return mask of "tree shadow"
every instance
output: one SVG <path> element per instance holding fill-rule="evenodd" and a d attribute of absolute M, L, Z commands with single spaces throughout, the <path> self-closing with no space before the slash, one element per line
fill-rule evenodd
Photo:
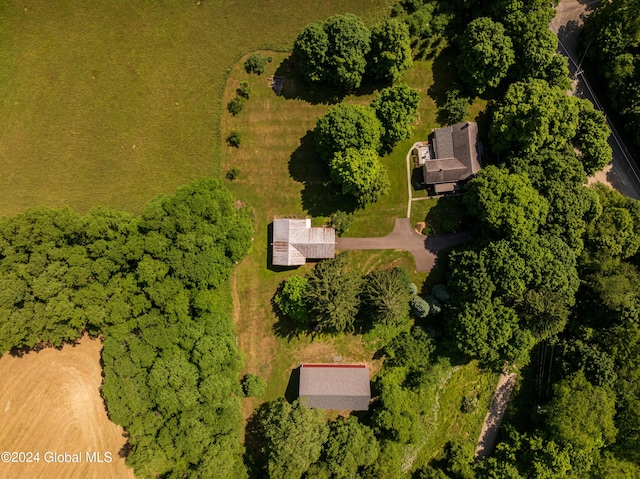
<path fill-rule="evenodd" d="M 601 2 L 592 0 L 578 0 L 578 3 L 584 5 L 586 10 L 590 12 L 594 10 L 599 6 Z"/>
<path fill-rule="evenodd" d="M 299 398 L 300 374 L 300 366 L 291 371 L 290 377 L 284 394 L 285 399 L 290 403 L 292 403 Z"/>
<path fill-rule="evenodd" d="M 558 38 L 560 42 L 566 46 L 575 46 L 581 30 L 577 20 L 571 20 L 566 24 L 560 27 L 558 31 Z"/>
<path fill-rule="evenodd" d="M 425 217 L 425 222 L 429 224 L 435 232 L 436 235 L 454 233 L 467 229 L 467 212 L 461 196 L 449 196 L 440 198 L 436 204 L 429 211 Z"/>
<path fill-rule="evenodd" d="M 414 190 L 417 191 L 422 190 L 426 190 L 428 187 L 425 182 L 424 176 L 424 172 L 422 167 L 417 168 L 413 168 L 411 175 L 411 184 Z"/>
<path fill-rule="evenodd" d="M 457 56 L 454 48 L 450 46 L 441 51 L 434 59 L 432 68 L 433 74 L 433 83 L 428 89 L 427 93 L 435 102 L 438 109 L 442 109 L 446 101 L 446 96 L 447 92 L 453 89 L 459 89 L 463 95 L 467 93 L 462 86 L 458 84 L 454 60 Z"/>
<path fill-rule="evenodd" d="M 264 477 L 264 473 L 263 466 L 266 462 L 266 458 L 262 450 L 262 445 L 264 442 L 264 432 L 260 423 L 260 419 L 264 405 L 264 403 L 246 420 L 244 446 L 245 446 L 244 461 L 249 473 L 249 477 L 253 479 L 259 479 Z"/>
<path fill-rule="evenodd" d="M 486 166 L 486 164 L 490 164 L 494 158 L 494 155 L 490 147 L 489 134 L 490 127 L 492 120 L 494 108 L 494 104 L 489 104 L 485 110 L 479 112 L 475 120 L 478 125 L 481 158 L 480 158 L 482 166 Z"/>
<path fill-rule="evenodd" d="M 348 195 L 343 195 L 340 189 L 330 178 L 328 165 L 319 158 L 316 152 L 314 144 L 314 130 L 308 130 L 306 134 L 301 138 L 299 146 L 291 155 L 289 165 L 289 173 L 294 180 L 303 184 L 302 201 L 303 208 L 312 216 L 329 216 L 338 210 L 349 213 L 355 211 L 357 204 L 355 199 Z"/>
<path fill-rule="evenodd" d="M 271 327 L 275 335 L 281 338 L 288 338 L 286 339 L 298 338 L 303 334 L 308 333 L 308 328 L 304 326 L 297 321 L 283 314 L 275 301 L 275 296 L 281 291 L 284 286 L 284 280 L 279 286 L 271 300 L 271 304 L 272 310 L 278 319 L 278 321 Z"/>
<path fill-rule="evenodd" d="M 372 94 L 376 91 L 390 85 L 388 81 L 379 80 L 365 76 L 362 80 L 360 87 L 351 92 L 346 92 L 332 86 L 325 82 L 321 83 L 315 83 L 307 81 L 300 73 L 297 69 L 295 62 L 290 55 L 282 61 L 276 70 L 275 75 L 286 78 L 280 95 L 287 99 L 295 99 L 304 101 L 313 104 L 323 104 L 332 105 L 340 103 L 347 95 L 352 94 L 356 96 L 363 96 Z"/>
<path fill-rule="evenodd" d="M 298 71 L 295 64 L 294 60 L 289 56 L 282 61 L 276 70 L 275 75 L 286 78 L 282 89 L 281 96 L 288 100 L 291 99 L 302 100 L 311 104 L 324 104 L 333 105 L 341 102 L 345 94 L 329 88 L 324 84 L 314 84 L 306 81 Z"/>

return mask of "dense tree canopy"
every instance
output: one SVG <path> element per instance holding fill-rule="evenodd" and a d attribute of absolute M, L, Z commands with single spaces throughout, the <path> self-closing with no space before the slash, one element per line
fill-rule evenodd
<path fill-rule="evenodd" d="M 315 82 L 326 82 L 341 90 L 350 91 L 359 87 L 366 68 L 366 56 L 370 49 L 370 31 L 357 16 L 350 14 L 332 16 L 324 22 L 318 22 L 307 25 L 298 36 L 294 44 L 293 56 L 300 70 L 307 80 Z"/>
<path fill-rule="evenodd" d="M 388 192 L 389 182 L 385 169 L 379 160 L 377 152 L 370 149 L 357 150 L 349 148 L 343 152 L 337 152 L 330 164 L 330 174 L 333 181 L 342 186 L 342 193 L 351 195 L 355 197 L 359 205 L 363 206 L 369 203 L 374 203 Z"/>
<path fill-rule="evenodd" d="M 615 191 L 600 185 L 596 188 L 602 208 L 602 213 L 591 221 L 587 228 L 586 242 L 590 250 L 595 253 L 603 253 L 625 259 L 634 256 L 640 247 L 640 204 L 636 201 L 625 197 Z"/>
<path fill-rule="evenodd" d="M 640 145 L 640 70 L 637 66 L 640 53 L 638 49 L 640 42 L 640 7 L 636 0 L 620 0 L 615 2 L 603 2 L 599 8 L 589 16 L 584 27 L 582 43 L 583 54 L 586 58 L 585 65 L 591 75 L 598 77 L 605 85 L 607 93 L 613 107 L 623 118 L 623 124 L 636 145 Z"/>
<path fill-rule="evenodd" d="M 510 238 L 523 237 L 536 232 L 540 226 L 545 222 L 548 211 L 548 203 L 533 187 L 527 177 L 515 174 L 511 174 L 507 171 L 493 166 L 488 166 L 479 172 L 478 176 L 467 184 L 464 200 L 470 212 L 477 217 L 493 236 Z"/>
<path fill-rule="evenodd" d="M 283 399 L 265 403 L 256 413 L 258 417 L 262 451 L 266 458 L 266 470 L 268 477 L 276 479 L 299 479 L 320 456 L 324 444 L 327 440 L 329 433 L 329 428 L 321 410 L 309 408 L 297 401 L 292 404 Z"/>
<path fill-rule="evenodd" d="M 608 143 L 608 139 L 611 132 L 608 126 L 606 118 L 602 112 L 595 110 L 591 101 L 583 101 L 578 102 L 579 108 L 579 123 L 576 136 L 572 142 L 580 152 L 580 157 L 587 175 L 591 175 L 597 171 L 602 170 L 612 159 L 612 149 Z"/>
<path fill-rule="evenodd" d="M 356 479 L 361 477 L 362 469 L 374 463 L 379 455 L 379 446 L 372 430 L 359 422 L 355 415 L 348 418 L 340 418 L 330 424 L 330 430 L 328 438 L 324 445 L 321 460 L 312 466 L 307 473 L 307 477 L 326 477 L 332 479 Z"/>
<path fill-rule="evenodd" d="M 568 89 L 568 69 L 566 59 L 557 53 L 558 43 L 558 38 L 548 27 L 555 13 L 550 2 L 540 1 L 505 0 L 496 2 L 491 5 L 492 17 L 502 22 L 513 43 L 513 48 L 517 61 L 513 65 L 510 72 L 510 76 L 513 80 L 518 81 L 533 78 L 545 79 L 552 85 Z"/>
<path fill-rule="evenodd" d="M 461 54 L 458 60 L 458 68 L 460 77 L 469 87 L 474 92 L 481 93 L 488 87 L 496 87 L 505 76 L 515 60 L 511 38 L 506 33 L 503 25 L 485 16 L 471 21 L 459 41 Z"/>
<path fill-rule="evenodd" d="M 411 124 L 416 122 L 417 117 L 417 113 L 420 102 L 420 97 L 418 92 L 414 89 L 409 87 L 405 84 L 395 86 L 383 89 L 377 97 L 372 101 L 371 105 L 375 111 L 377 117 L 380 121 L 383 129 L 382 139 L 382 149 L 390 152 L 397 143 L 410 137 L 411 133 Z"/>
<path fill-rule="evenodd" d="M 251 242 L 252 226 L 247 209 L 236 209 L 233 199 L 218 180 L 200 179 L 178 189 L 175 196 L 160 195 L 148 204 L 140 218 L 99 207 L 82 218 L 67 209 L 34 209 L 0 222 L 0 282 L 7 287 L 1 299 L 0 345 L 4 351 L 45 341 L 58 345 L 63 341 L 77 338 L 83 330 L 106 336 L 102 354 L 105 375 L 102 390 L 111 419 L 127 429 L 131 451 L 126 461 L 140 478 L 175 474 L 196 477 L 245 477 L 241 456 L 240 431 L 242 420 L 238 400 L 240 359 L 235 345 L 230 312 L 231 297 L 223 285 L 236 261 L 245 256 Z"/>
<path fill-rule="evenodd" d="M 544 147 L 556 149 L 560 148 L 576 135 L 579 121 L 579 100 L 575 97 L 567 95 L 563 89 L 551 86 L 544 80 L 533 79 L 511 84 L 502 100 L 495 109 L 489 133 L 489 138 L 493 149 L 498 153 L 533 154 Z"/>
<path fill-rule="evenodd" d="M 370 106 L 345 104 L 341 103 L 327 112 L 317 120 L 315 131 L 315 143 L 318 153 L 322 159 L 328 163 L 333 159 L 335 154 L 339 152 L 344 152 L 349 148 L 360 150 L 370 149 L 377 152 L 381 149 L 382 126 L 374 111 Z"/>
<path fill-rule="evenodd" d="M 367 69 L 374 78 L 388 81 L 392 83 L 399 80 L 404 72 L 412 65 L 409 31 L 406 23 L 393 19 L 389 19 L 381 23 L 374 25 L 371 31 L 371 50 L 369 54 Z"/>
<path fill-rule="evenodd" d="M 554 388 L 554 397 L 548 408 L 548 421 L 552 437 L 559 443 L 571 446 L 571 454 L 574 464 L 579 469 L 587 469 L 586 465 L 579 462 L 589 460 L 593 457 L 593 452 L 614 441 L 617 432 L 614 423 L 615 408 L 614 404 L 615 398 L 611 391 L 605 388 L 594 386 L 587 381 L 581 372 L 557 384 Z"/>

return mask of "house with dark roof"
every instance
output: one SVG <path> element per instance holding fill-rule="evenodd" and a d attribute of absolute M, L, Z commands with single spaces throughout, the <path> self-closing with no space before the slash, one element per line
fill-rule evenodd
<path fill-rule="evenodd" d="M 368 410 L 371 396 L 369 369 L 364 364 L 302 364 L 300 368 L 299 397 L 308 407 L 335 410 L 351 410 L 364 411 Z"/>
<path fill-rule="evenodd" d="M 323 259 L 335 257 L 335 229 L 323 227 L 311 227 L 311 219 L 273 219 L 272 264 L 280 266 L 294 266 L 306 264 L 307 259 Z"/>
<path fill-rule="evenodd" d="M 431 144 L 427 147 L 423 155 L 422 168 L 425 185 L 432 187 L 436 195 L 457 190 L 461 182 L 472 178 L 481 168 L 481 145 L 478 139 L 478 128 L 476 122 L 465 122 L 435 130 Z"/>

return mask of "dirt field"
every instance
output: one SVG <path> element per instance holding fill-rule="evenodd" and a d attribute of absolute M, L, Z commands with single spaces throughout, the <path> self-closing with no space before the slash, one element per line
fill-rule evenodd
<path fill-rule="evenodd" d="M 109 421 L 99 391 L 101 380 L 100 354 L 101 342 L 84 337 L 77 346 L 66 345 L 62 350 L 46 349 L 36 353 L 32 352 L 18 359 L 5 354 L 0 360 L 0 453 L 16 451 L 39 453 L 39 462 L 27 464 L 0 462 L 0 478 L 45 478 L 49 479 L 68 478 L 122 479 L 135 477 L 117 453 L 125 442 L 122 429 Z M 79 463 L 46 462 L 56 458 L 44 453 L 68 454 L 67 460 L 79 459 Z M 110 453 L 113 462 L 98 463 L 97 459 L 107 460 L 109 455 L 103 453 Z M 94 452 L 98 453 L 92 462 L 88 462 Z"/>

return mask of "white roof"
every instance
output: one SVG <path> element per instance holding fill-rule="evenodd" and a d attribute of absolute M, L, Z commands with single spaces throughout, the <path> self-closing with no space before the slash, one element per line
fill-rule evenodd
<path fill-rule="evenodd" d="M 273 219 L 273 265 L 288 266 L 305 264 L 307 259 L 322 259 L 335 257 L 335 232 L 334 228 L 311 227 L 311 219 Z"/>

